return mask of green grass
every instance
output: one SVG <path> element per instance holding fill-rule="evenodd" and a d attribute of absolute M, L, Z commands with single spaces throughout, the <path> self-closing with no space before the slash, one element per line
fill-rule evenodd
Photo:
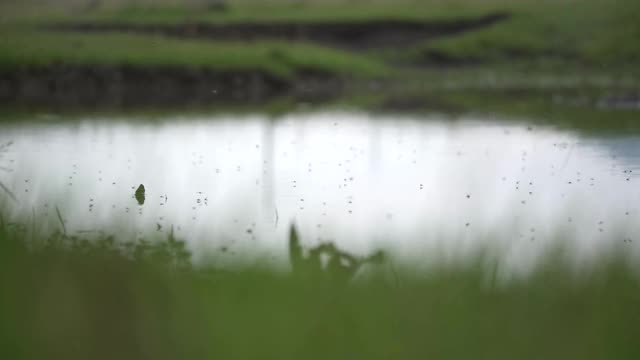
<path fill-rule="evenodd" d="M 637 20 L 640 15 L 640 3 L 632 0 L 597 1 L 591 0 L 571 0 L 562 2 L 534 1 L 517 2 L 511 8 L 512 18 L 484 29 L 426 43 L 411 50 L 410 56 L 414 61 L 462 63 L 499 63 L 518 61 L 528 63 L 558 63 L 566 65 L 599 67 L 604 66 L 624 66 L 634 68 L 640 57 L 640 46 L 637 40 L 640 35 L 640 24 Z"/>
<path fill-rule="evenodd" d="M 441 100 L 451 107 L 457 108 L 460 113 L 467 113 L 491 114 L 502 119 L 525 119 L 531 123 L 547 126 L 553 126 L 561 129 L 575 131 L 587 136 L 592 135 L 600 136 L 640 134 L 640 124 L 637 110 L 625 109 L 597 108 L 595 104 L 603 94 L 596 90 L 586 90 L 558 91 L 553 95 L 543 91 L 525 90 L 519 91 L 464 91 L 450 94 Z M 589 103 L 572 105 L 570 101 L 574 101 L 587 98 Z M 565 103 L 554 101 L 554 96 L 564 98 Z"/>
<path fill-rule="evenodd" d="M 228 10 L 223 12 L 173 6 L 108 7 L 83 15 L 58 18 L 64 22 L 93 22 L 143 24 L 168 24 L 198 22 L 212 23 L 253 22 L 286 22 L 327 21 L 360 22 L 378 19 L 413 20 L 435 20 L 473 17 L 496 12 L 509 12 L 513 17 L 487 28 L 428 41 L 411 48 L 381 55 L 374 51 L 367 54 L 372 58 L 411 63 L 446 65 L 492 64 L 499 67 L 509 63 L 533 64 L 538 68 L 559 68 L 584 67 L 589 69 L 611 67 L 613 71 L 622 66 L 633 69 L 640 58 L 640 46 L 637 40 L 640 36 L 640 3 L 633 0 L 600 1 L 596 0 L 540 1 L 528 0 L 510 1 L 498 0 L 464 1 L 427 0 L 423 1 L 403 1 L 398 4 L 387 1 L 376 1 L 370 4 L 340 1 L 325 3 L 315 1 L 258 3 L 251 1 L 231 1 Z"/>
<path fill-rule="evenodd" d="M 408 88 L 397 87 L 376 93 L 362 93 L 338 99 L 333 106 L 377 113 L 424 115 L 435 114 L 439 116 L 455 118 L 460 117 L 468 118 L 495 119 L 505 123 L 516 122 L 555 128 L 576 132 L 584 136 L 599 136 L 634 135 L 640 134 L 640 126 L 637 109 L 614 108 L 598 106 L 598 102 L 607 96 L 634 93 L 637 89 L 621 89 L 580 85 L 568 88 L 537 88 L 529 83 L 521 86 L 489 87 L 477 86 L 457 89 L 445 89 L 440 86 L 424 88 Z"/>
<path fill-rule="evenodd" d="M 156 245 L 136 243 L 124 247 L 107 237 L 92 243 L 58 234 L 31 237 L 28 228 L 4 224 L 0 224 L 0 355 L 4 358 L 129 359 L 221 358 L 226 359 L 464 359 L 638 359 L 640 352 L 635 333 L 640 316 L 640 279 L 622 255 L 605 257 L 593 267 L 576 272 L 561 256 L 552 256 L 529 277 L 503 283 L 497 276 L 492 258 L 479 256 L 465 264 L 438 266 L 425 273 L 399 267 L 395 277 L 376 274 L 344 286 L 321 277 L 284 274 L 258 265 L 233 271 L 204 266 L 196 268 L 173 261 L 187 256 L 176 239 L 158 239 Z"/>
<path fill-rule="evenodd" d="M 179 6 L 172 0 L 157 3 L 138 2 L 138 6 L 116 1 L 106 1 L 104 7 L 92 12 L 62 11 L 62 15 L 53 15 L 43 10 L 42 15 L 29 18 L 16 15 L 0 28 L 0 67 L 11 70 L 21 67 L 36 67 L 54 64 L 204 67 L 221 71 L 262 71 L 294 82 L 296 73 L 311 70 L 333 76 L 341 76 L 357 80 L 351 88 L 367 91 L 369 78 L 386 78 L 379 92 L 389 94 L 398 86 L 430 88 L 437 92 L 447 88 L 452 82 L 495 93 L 495 86 L 483 80 L 486 74 L 520 83 L 502 90 L 530 90 L 538 93 L 564 91 L 561 79 L 605 76 L 630 79 L 637 90 L 640 54 L 640 2 L 632 0 L 570 0 L 562 1 L 540 0 L 436 0 L 391 2 L 383 0 L 367 2 L 339 0 L 273 1 L 233 0 L 226 12 L 208 11 L 192 4 Z M 377 19 L 415 20 L 450 19 L 483 15 L 504 10 L 513 15 L 509 19 L 486 28 L 427 41 L 405 49 L 381 48 L 368 51 L 347 51 L 307 43 L 276 41 L 235 42 L 180 39 L 147 35 L 95 33 L 88 34 L 35 31 L 34 26 L 56 22 L 97 22 L 143 24 L 170 24 L 190 22 L 274 22 L 337 21 L 356 22 Z M 544 115 L 548 111 L 547 100 L 537 98 L 533 107 L 530 100 L 513 99 L 513 106 L 505 106 L 504 100 L 492 107 L 504 108 L 510 115 L 517 106 L 517 115 L 525 114 L 523 108 Z M 584 128 L 579 119 L 584 112 L 588 128 L 604 128 L 610 123 L 601 121 L 599 113 L 568 110 L 568 122 Z M 481 96 L 474 90 L 467 100 L 457 95 L 465 93 L 464 89 L 451 97 L 467 109 L 473 106 L 486 107 Z M 632 114 L 617 112 L 614 128 L 636 128 Z M 559 80 L 541 90 L 537 83 L 541 77 L 555 77 Z M 590 90 L 591 85 L 581 83 L 570 86 Z"/>
<path fill-rule="evenodd" d="M 510 1 L 502 0 L 437 0 L 392 2 L 383 0 L 366 3 L 355 1 L 282 1 L 262 2 L 230 0 L 227 11 L 209 11 L 191 3 L 179 5 L 172 1 L 151 4 L 142 2 L 135 6 L 122 2 L 105 2 L 102 7 L 90 12 L 68 10 L 57 16 L 42 11 L 43 15 L 29 18 L 14 16 L 8 23 L 23 22 L 22 30 L 3 31 L 0 52 L 0 63 L 36 63 L 58 61 L 81 62 L 130 62 L 139 64 L 205 65 L 222 69 L 257 68 L 280 74 L 292 73 L 298 68 L 310 67 L 334 73 L 376 76 L 389 70 L 383 63 L 404 66 L 410 64 L 433 66 L 447 65 L 490 66 L 497 70 L 518 64 L 529 72 L 550 69 L 616 72 L 622 69 L 637 71 L 636 63 L 640 60 L 640 4 L 633 0 L 600 1 L 596 0 L 539 1 L 529 0 Z M 362 22 L 376 19 L 421 20 L 453 19 L 483 15 L 497 12 L 509 12 L 512 18 L 482 29 L 426 41 L 410 48 L 397 50 L 379 49 L 359 54 L 306 44 L 266 41 L 243 43 L 189 41 L 143 36 L 93 34 L 87 35 L 57 34 L 42 34 L 24 29 L 52 22 L 91 22 L 143 24 L 258 22 L 286 22 L 327 21 Z"/>
<path fill-rule="evenodd" d="M 26 11 L 21 12 L 29 16 L 20 16 L 20 11 L 14 11 L 13 19 L 33 19 L 37 20 L 60 19 L 84 21 L 110 22 L 144 24 L 155 23 L 170 24 L 188 22 L 227 23 L 236 22 L 261 22 L 362 21 L 377 19 L 422 20 L 450 19 L 454 17 L 483 15 L 510 2 L 503 0 L 483 0 L 479 1 L 453 0 L 404 0 L 394 1 L 384 0 L 362 1 L 319 1 L 315 0 L 299 1 L 244 1 L 233 0 L 225 2 L 229 5 L 225 11 L 208 10 L 206 6 L 187 1 L 158 1 L 133 3 L 129 1 L 103 1 L 103 6 L 90 10 L 82 11 L 82 7 L 75 7 L 60 5 L 50 5 L 50 12 L 43 12 L 42 5 L 37 7 L 41 15 Z M 13 9 L 26 8 L 26 4 L 14 4 Z"/>
<path fill-rule="evenodd" d="M 0 66 L 11 69 L 19 67 L 44 66 L 52 64 L 95 65 L 181 66 L 186 67 L 204 67 L 222 71 L 245 70 L 259 70 L 283 77 L 290 77 L 299 71 L 313 70 L 335 75 L 364 76 L 383 76 L 388 70 L 384 65 L 377 61 L 343 51 L 302 43 L 293 44 L 274 41 L 256 43 L 212 42 L 193 40 L 182 40 L 153 36 L 126 34 L 89 34 L 67 33 L 47 33 L 30 30 L 18 30 L 13 27 L 0 32 Z"/>
<path fill-rule="evenodd" d="M 435 8 L 422 5 L 414 6 L 402 6 L 387 3 L 374 6 L 350 5 L 339 4 L 325 5 L 293 6 L 289 5 L 257 4 L 232 8 L 227 12 L 206 12 L 189 10 L 182 7 L 173 8 L 169 7 L 159 8 L 129 7 L 117 10 L 101 11 L 80 19 L 86 21 L 144 24 L 155 23 L 161 23 L 166 24 L 192 22 L 215 23 L 274 22 L 361 22 L 379 19 L 416 20 L 442 20 L 460 16 L 473 16 L 484 15 L 484 7 L 475 6 L 470 9 L 453 8 L 457 11 L 453 13 L 451 7 L 441 5 Z"/>

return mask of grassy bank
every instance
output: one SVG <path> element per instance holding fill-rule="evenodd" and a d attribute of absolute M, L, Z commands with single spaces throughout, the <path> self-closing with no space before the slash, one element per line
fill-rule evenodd
<path fill-rule="evenodd" d="M 550 126 L 560 129 L 574 131 L 586 136 L 625 135 L 640 134 L 640 125 L 638 121 L 638 103 L 637 88 L 629 88 L 610 86 L 591 86 L 586 84 L 576 85 L 566 88 L 538 88 L 529 83 L 525 85 L 498 87 L 473 87 L 445 90 L 437 88 L 409 89 L 396 88 L 392 90 L 340 99 L 337 104 L 346 107 L 374 113 L 414 114 L 418 115 L 431 114 L 455 118 L 459 117 L 472 118 L 476 115 L 481 119 L 495 119 L 506 122 L 526 122 L 531 125 Z"/>
<path fill-rule="evenodd" d="M 595 0 L 544 1 L 522 0 L 517 1 L 495 0 L 471 1 L 458 0 L 448 1 L 438 0 L 416 1 L 405 0 L 400 2 L 378 1 L 365 2 L 274 1 L 267 3 L 251 1 L 227 1 L 223 8 L 205 6 L 210 2 L 194 2 L 178 6 L 170 2 L 129 4 L 121 2 L 103 1 L 93 8 L 59 7 L 61 15 L 15 16 L 8 18 L 7 23 L 23 23 L 28 28 L 54 23 L 116 24 L 169 26 L 179 24 L 259 24 L 270 23 L 363 24 L 379 20 L 436 22 L 444 20 L 452 21 L 477 18 L 484 15 L 498 13 L 509 14 L 508 18 L 494 24 L 453 35 L 425 39 L 421 44 L 387 52 L 384 47 L 361 54 L 333 51 L 325 48 L 295 43 L 276 44 L 269 40 L 235 44 L 217 41 L 212 44 L 186 41 L 184 45 L 160 38 L 138 37 L 117 37 L 98 35 L 76 38 L 66 34 L 35 35 L 6 32 L 3 37 L 16 39 L 4 47 L 23 41 L 44 46 L 42 61 L 46 61 L 52 51 L 49 47 L 57 47 L 56 59 L 73 61 L 84 54 L 98 52 L 92 47 L 114 49 L 107 58 L 125 61 L 135 58 L 144 63 L 153 64 L 158 61 L 176 61 L 181 64 L 199 65 L 203 63 L 224 69 L 231 65 L 261 67 L 283 72 L 304 65 L 333 71 L 361 73 L 369 76 L 378 74 L 381 69 L 380 61 L 390 61 L 393 65 L 450 66 L 489 64 L 496 66 L 518 63 L 543 69 L 552 67 L 599 69 L 609 67 L 634 69 L 640 55 L 640 46 L 636 40 L 640 34 L 640 26 L 636 20 L 640 14 L 640 5 L 634 0 L 599 1 Z M 66 44 L 80 42 L 87 43 L 86 50 Z M 0 55 L 13 56 L 7 49 L 2 49 Z M 268 55 L 274 51 L 281 54 L 283 59 Z M 166 50 L 154 50 L 153 43 Z"/>
<path fill-rule="evenodd" d="M 517 62 L 543 68 L 560 66 L 596 68 L 605 66 L 623 66 L 633 69 L 640 56 L 640 46 L 636 40 L 640 34 L 640 26 L 637 21 L 640 11 L 638 2 L 631 0 L 600 1 L 596 0 L 543 1 L 523 0 L 516 1 L 496 0 L 470 1 L 459 0 L 449 1 L 436 0 L 418 1 L 405 0 L 400 2 L 376 1 L 364 3 L 340 1 L 325 2 L 313 1 L 289 2 L 277 1 L 266 4 L 252 1 L 229 1 L 224 9 L 209 9 L 169 6 L 103 6 L 83 15 L 77 15 L 62 21 L 92 23 L 123 24 L 178 24 L 199 23 L 222 24 L 245 23 L 365 23 L 378 20 L 421 21 L 461 20 L 493 13 L 511 14 L 509 18 L 493 25 L 451 36 L 426 40 L 421 44 L 387 55 L 392 61 L 423 65 L 460 65 L 491 64 L 500 65 Z M 371 57 L 379 55 L 372 51 Z"/>
<path fill-rule="evenodd" d="M 637 1 L 621 0 L 608 1 L 580 0 L 558 2 L 544 1 L 521 1 L 507 7 L 513 16 L 505 21 L 483 29 L 423 44 L 410 51 L 410 56 L 414 61 L 423 63 L 462 64 L 520 62 L 541 67 L 567 66 L 605 69 L 609 66 L 622 66 L 633 69 L 640 58 L 640 46 L 636 40 L 640 34 L 640 24 L 636 21 L 640 15 L 640 5 Z"/>
<path fill-rule="evenodd" d="M 197 269 L 187 264 L 188 255 L 176 239 L 157 239 L 158 243 L 132 243 L 122 246 L 108 237 L 93 243 L 57 234 L 50 237 L 30 237 L 28 229 L 5 224 L 0 227 L 0 341 L 3 358 L 128 358 L 323 359 L 328 358 L 397 359 L 420 358 L 461 359 L 471 357 L 493 359 L 579 358 L 584 359 L 636 359 L 640 354 L 634 331 L 640 316 L 640 281 L 621 256 L 605 260 L 593 268 L 576 273 L 560 258 L 552 258 L 529 278 L 506 283 L 496 281 L 492 263 L 479 258 L 464 265 L 444 266 L 423 274 L 401 269 L 392 277 L 376 275 L 343 286 L 319 276 L 280 273 L 259 267 L 233 271 Z"/>
<path fill-rule="evenodd" d="M 0 33 L 0 66 L 5 69 L 35 66 L 40 67 L 54 64 L 89 65 L 179 66 L 197 68 L 208 68 L 220 71 L 247 70 L 261 70 L 285 78 L 295 76 L 296 72 L 310 71 L 325 72 L 329 75 L 372 76 L 384 74 L 385 66 L 375 60 L 333 49 L 306 44 L 287 44 L 275 41 L 262 42 L 253 44 L 231 43 L 212 43 L 204 41 L 171 39 L 157 36 L 122 34 L 99 34 L 49 33 L 11 28 Z"/>
<path fill-rule="evenodd" d="M 17 14 L 7 15 L 0 29 L 0 76 L 11 74 L 0 79 L 0 93 L 3 103 L 29 107 L 38 105 L 72 107 L 78 102 L 85 107 L 119 107 L 122 103 L 143 106 L 166 104 L 178 106 L 258 99 L 263 102 L 285 95 L 292 89 L 304 89 L 304 99 L 348 97 L 371 91 L 393 93 L 397 87 L 426 87 L 444 92 L 468 83 L 475 88 L 494 90 L 496 85 L 484 78 L 518 79 L 517 90 L 539 91 L 539 79 L 553 77 L 543 90 L 549 93 L 565 89 L 563 78 L 615 77 L 631 84 L 628 89 L 638 89 L 640 46 L 638 42 L 640 7 L 634 0 L 502 1 L 437 0 L 392 2 L 381 0 L 368 2 L 334 1 L 274 1 L 267 3 L 247 0 L 225 2 L 223 6 L 211 6 L 213 2 L 194 1 L 179 5 L 174 1 L 128 3 L 117 1 L 95 2 L 99 6 L 87 7 L 88 2 L 77 1 L 42 10 L 39 16 L 19 15 L 18 9 L 30 7 L 26 4 L 13 6 Z M 46 26 L 85 24 L 84 32 L 43 30 Z M 253 97 L 249 79 L 257 73 L 265 84 L 259 94 Z M 206 94 L 216 88 L 225 88 L 227 94 L 242 92 L 242 96 L 223 96 Z M 144 99 L 138 99 L 141 89 L 161 89 Z M 269 29 L 266 33 L 283 35 L 277 41 L 255 29 Z M 478 22 L 484 15 L 500 16 L 490 23 Z M 69 67 L 78 67 L 71 82 L 65 75 Z M 417 32 L 411 30 L 418 21 L 430 25 Z M 591 89 L 579 80 L 570 86 L 574 89 Z M 87 75 L 92 67 L 98 68 L 99 76 Z M 385 37 L 385 25 L 394 31 L 393 36 Z M 75 101 L 88 93 L 96 95 L 87 100 Z M 137 71 L 123 73 L 122 67 L 135 67 Z M 615 89 L 618 85 L 602 84 L 601 88 Z M 213 72 L 209 75 L 197 73 L 203 69 Z M 314 76 L 310 82 L 303 74 Z M 383 80 L 371 86 L 371 80 Z M 105 106 L 98 99 L 108 99 Z M 516 88 L 508 85 L 505 92 Z M 359 34 L 358 29 L 371 34 Z"/>
<path fill-rule="evenodd" d="M 258 43 L 220 42 L 209 42 L 201 40 L 181 40 L 151 35 L 113 34 L 51 33 L 20 27 L 10 27 L 0 34 L 0 103 L 21 107 L 42 106 L 52 108 L 128 108 L 142 106 L 201 106 L 205 104 L 264 102 L 283 95 L 295 96 L 302 92 L 312 92 L 317 97 L 338 94 L 345 83 L 362 79 L 388 77 L 389 69 L 380 61 L 344 51 L 303 43 L 290 44 L 280 41 L 267 41 Z"/>
<path fill-rule="evenodd" d="M 328 21 L 362 22 L 374 19 L 425 20 L 447 19 L 460 16 L 478 16 L 510 3 L 505 0 L 484 0 L 480 1 L 454 0 L 401 0 L 392 2 L 388 0 L 353 1 L 337 0 L 328 1 L 314 0 L 291 1 L 285 0 L 274 0 L 267 2 L 255 0 L 205 1 L 190 0 L 184 1 L 139 1 L 135 2 L 114 0 L 99 1 L 94 7 L 81 0 L 69 0 L 43 6 L 32 0 L 4 4 L 5 16 L 10 19 L 34 20 L 38 21 L 59 20 L 130 23 L 131 24 L 150 24 L 154 23 L 173 24 L 188 22 L 213 23 L 260 22 L 289 22 L 294 21 L 305 22 Z"/>

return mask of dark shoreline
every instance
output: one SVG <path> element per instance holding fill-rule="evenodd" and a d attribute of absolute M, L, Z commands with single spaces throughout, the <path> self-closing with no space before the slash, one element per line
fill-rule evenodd
<path fill-rule="evenodd" d="M 348 84 L 348 80 L 334 75 L 310 71 L 300 72 L 292 77 L 279 77 L 261 70 L 250 70 L 222 71 L 205 68 L 172 66 L 92 65 L 64 65 L 34 66 L 0 71 L 0 105 L 39 106 L 58 108 L 125 108 L 145 106 L 180 106 L 203 105 L 220 103 L 255 104 L 265 103 L 275 98 L 285 96 L 303 99 L 308 98 L 324 98 L 338 96 Z"/>

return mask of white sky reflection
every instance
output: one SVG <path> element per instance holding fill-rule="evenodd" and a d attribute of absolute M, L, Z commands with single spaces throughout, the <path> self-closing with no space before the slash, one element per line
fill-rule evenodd
<path fill-rule="evenodd" d="M 79 123 L 2 125 L 0 143 L 15 142 L 0 158 L 0 166 L 12 169 L 0 172 L 0 181 L 18 197 L 17 205 L 1 193 L 0 202 L 12 210 L 13 220 L 28 218 L 34 211 L 46 230 L 58 227 L 54 207 L 59 206 L 70 232 L 101 229 L 140 233 L 165 232 L 173 225 L 179 237 L 186 239 L 196 254 L 225 247 L 231 250 L 220 255 L 221 262 L 238 253 L 286 259 L 286 233 L 292 220 L 297 223 L 307 247 L 321 240 L 334 240 L 341 248 L 361 255 L 381 246 L 393 249 L 397 256 L 425 262 L 431 255 L 457 257 L 491 245 L 500 248 L 508 264 L 525 267 L 550 245 L 562 240 L 573 244 L 576 256 L 587 259 L 614 243 L 636 252 L 636 244 L 625 242 L 640 235 L 638 206 L 640 198 L 640 140 L 634 137 L 585 139 L 573 133 L 519 123 L 467 118 L 453 122 L 444 118 L 374 117 L 361 113 L 333 112 L 289 115 L 278 120 L 262 116 L 167 119 L 153 124 L 114 119 L 88 119 Z M 139 184 L 146 186 L 146 203 L 139 207 L 132 195 Z"/>

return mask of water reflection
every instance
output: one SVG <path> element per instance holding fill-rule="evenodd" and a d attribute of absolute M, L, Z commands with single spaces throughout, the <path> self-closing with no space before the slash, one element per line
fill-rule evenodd
<path fill-rule="evenodd" d="M 14 170 L 7 164 L 14 161 L 13 159 L 9 160 L 5 158 L 13 142 L 10 141 L 0 145 L 0 171 L 5 172 L 11 172 Z M 4 192 L 9 198 L 15 202 L 18 202 L 13 192 L 5 185 L 0 180 L 0 190 Z"/>
<path fill-rule="evenodd" d="M 177 119 L 151 124 L 108 119 L 89 119 L 78 124 L 3 125 L 0 143 L 15 141 L 9 150 L 13 171 L 0 173 L 0 180 L 18 199 L 17 205 L 2 197 L 3 205 L 12 209 L 14 219 L 32 216 L 42 219 L 43 230 L 60 226 L 53 209 L 58 205 L 69 232 L 117 228 L 138 235 L 167 231 L 173 226 L 178 237 L 186 239 L 197 257 L 199 248 L 214 252 L 222 264 L 238 254 L 269 254 L 277 261 L 287 262 L 287 225 L 295 221 L 309 249 L 331 241 L 350 254 L 368 254 L 380 247 L 390 247 L 398 255 L 421 261 L 433 257 L 445 258 L 468 254 L 489 244 L 499 249 L 513 266 L 527 267 L 543 249 L 560 241 L 575 243 L 575 255 L 584 260 L 617 242 L 636 252 L 633 240 L 640 232 L 637 220 L 640 191 L 637 185 L 639 138 L 583 138 L 570 132 L 483 119 L 464 119 L 453 122 L 438 118 L 373 117 L 363 113 L 294 114 L 278 119 L 259 116 Z"/>

